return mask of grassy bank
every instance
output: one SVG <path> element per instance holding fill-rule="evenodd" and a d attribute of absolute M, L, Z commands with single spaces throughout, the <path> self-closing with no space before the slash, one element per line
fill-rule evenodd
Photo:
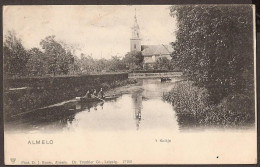
<path fill-rule="evenodd" d="M 163 99 L 169 102 L 174 106 L 179 124 L 183 127 L 198 126 L 222 126 L 229 127 L 243 125 L 254 125 L 254 97 L 249 97 L 243 94 L 231 94 L 227 97 L 221 100 L 220 104 L 210 104 L 209 99 L 208 93 L 206 89 L 197 87 L 193 85 L 191 81 L 181 81 L 176 83 L 173 89 L 168 93 L 164 94 Z"/>
<path fill-rule="evenodd" d="M 102 75 L 75 77 L 60 78 L 32 79 L 28 79 L 23 82 L 13 81 L 13 84 L 10 84 L 7 86 L 14 85 L 22 87 L 28 87 L 24 89 L 12 91 L 4 91 L 4 113 L 6 118 L 27 111 L 61 102 L 65 100 L 69 100 L 77 96 L 81 96 L 85 95 L 86 91 L 93 89 L 99 90 L 101 87 L 105 92 L 113 88 L 135 83 L 137 81 L 128 79 L 127 76 L 119 74 L 118 75 Z"/>

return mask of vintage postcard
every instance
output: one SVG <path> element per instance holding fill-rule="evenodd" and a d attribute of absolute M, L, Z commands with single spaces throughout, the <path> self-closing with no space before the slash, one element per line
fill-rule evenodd
<path fill-rule="evenodd" d="M 257 164 L 257 126 L 255 54 L 255 5 L 98 5 L 54 5 L 14 5 L 3 7 L 3 30 L 4 90 L 3 94 L 4 110 L 4 152 L 6 165 L 94 165 L 137 164 Z"/>

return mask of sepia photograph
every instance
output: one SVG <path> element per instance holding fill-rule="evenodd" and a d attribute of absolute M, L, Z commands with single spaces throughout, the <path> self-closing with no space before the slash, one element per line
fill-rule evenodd
<path fill-rule="evenodd" d="M 256 81 L 256 54 L 255 5 L 200 5 L 11 5 L 3 6 L 3 104 L 4 126 L 4 151 L 5 165 L 76 165 L 161 164 L 257 164 L 257 114 Z"/>

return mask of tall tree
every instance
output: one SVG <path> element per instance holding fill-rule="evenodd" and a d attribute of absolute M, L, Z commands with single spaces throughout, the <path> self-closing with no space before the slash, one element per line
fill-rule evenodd
<path fill-rule="evenodd" d="M 28 57 L 27 52 L 22 44 L 22 43 L 21 39 L 17 38 L 16 33 L 13 31 L 8 31 L 7 36 L 6 34 L 4 43 L 3 47 L 4 63 L 4 72 L 9 75 L 25 75 L 26 73 L 26 64 L 28 60 Z"/>
<path fill-rule="evenodd" d="M 41 45 L 47 60 L 48 68 L 48 73 L 55 75 L 56 74 L 68 74 L 70 68 L 69 67 L 70 64 L 73 63 L 73 56 L 71 52 L 66 50 L 62 45 L 60 42 L 56 41 L 55 36 L 48 36 L 40 42 L 40 46 Z"/>
<path fill-rule="evenodd" d="M 48 69 L 47 68 L 46 58 L 45 58 L 43 53 L 38 49 L 40 48 L 33 48 L 28 51 L 28 61 L 26 67 L 29 75 L 34 75 L 41 76 L 46 74 Z"/>
<path fill-rule="evenodd" d="M 125 63 L 128 69 L 132 70 L 141 69 L 142 69 L 143 63 L 144 57 L 143 59 L 142 52 L 134 51 L 130 51 L 132 52 L 128 52 L 123 59 L 123 60 Z"/>
<path fill-rule="evenodd" d="M 87 57 L 86 55 L 82 53 L 80 59 L 80 64 L 82 71 L 88 73 L 92 72 L 97 71 L 96 63 L 94 59 L 90 56 L 88 55 Z"/>
<path fill-rule="evenodd" d="M 109 70 L 112 71 L 117 71 L 125 69 L 125 65 L 121 59 L 117 56 L 113 56 L 110 60 L 109 65 Z"/>
<path fill-rule="evenodd" d="M 175 50 L 173 54 L 173 59 L 177 66 L 181 68 L 185 76 L 194 81 L 198 86 L 202 86 L 208 89 L 212 101 L 216 103 L 228 94 L 246 92 L 253 86 L 253 23 L 252 16 L 253 12 L 252 7 L 248 6 L 234 5 L 230 6 L 202 5 L 187 5 L 183 6 L 172 6 L 170 10 L 170 15 L 173 17 L 177 17 L 178 22 L 177 41 L 174 45 Z"/>

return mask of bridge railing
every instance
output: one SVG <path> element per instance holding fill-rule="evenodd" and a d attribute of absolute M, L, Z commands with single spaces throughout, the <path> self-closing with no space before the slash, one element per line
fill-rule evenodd
<path fill-rule="evenodd" d="M 172 77 L 181 76 L 182 74 L 182 72 L 165 72 L 161 73 L 129 73 L 128 76 L 130 78 L 155 78 L 168 77 Z"/>

